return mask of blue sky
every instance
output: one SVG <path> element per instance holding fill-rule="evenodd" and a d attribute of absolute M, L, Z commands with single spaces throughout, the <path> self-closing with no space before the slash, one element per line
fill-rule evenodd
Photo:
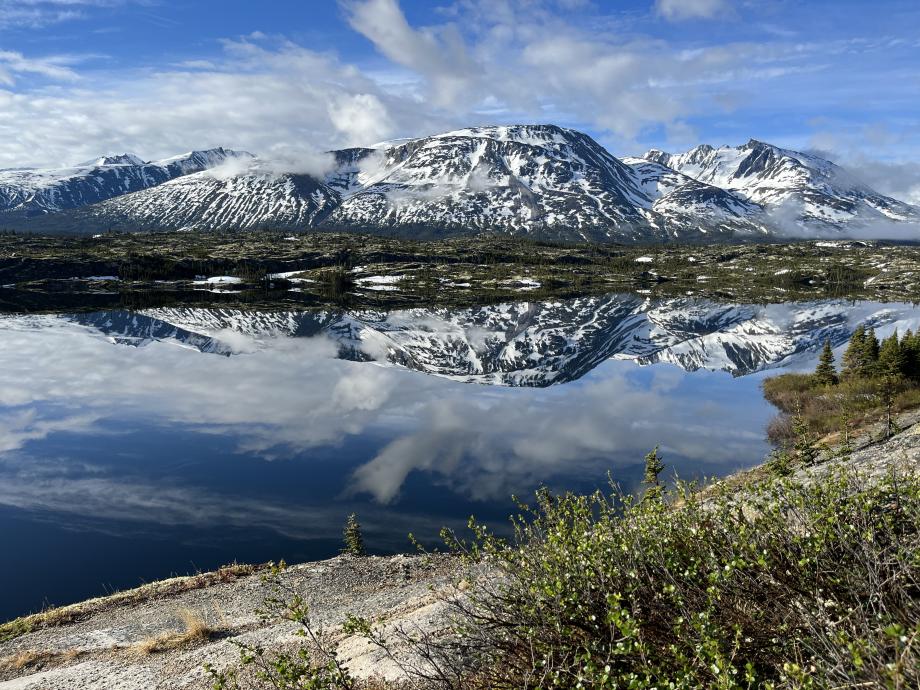
<path fill-rule="evenodd" d="M 701 142 L 739 144 L 752 137 L 795 148 L 823 150 L 890 194 L 920 201 L 920 2 L 903 0 L 853 1 L 650 0 L 629 2 L 574 0 L 344 0 L 340 2 L 201 0 L 0 0 L 0 166 L 67 164 L 107 152 L 133 151 L 146 159 L 216 145 L 250 149 L 259 154 L 308 160 L 316 150 L 493 122 L 554 122 L 587 131 L 618 155 L 638 154 L 650 147 L 679 151 Z"/>

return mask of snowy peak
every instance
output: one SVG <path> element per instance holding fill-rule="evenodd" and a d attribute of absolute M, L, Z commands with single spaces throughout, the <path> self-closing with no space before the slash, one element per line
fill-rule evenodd
<path fill-rule="evenodd" d="M 483 233 L 531 236 L 550 240 L 620 242 L 735 240 L 787 234 L 802 237 L 844 235 L 880 224 L 920 223 L 920 209 L 877 193 L 832 162 L 814 155 L 788 150 L 754 139 L 737 147 L 701 145 L 677 155 L 654 149 L 639 158 L 617 159 L 587 134 L 548 123 L 471 127 L 418 138 L 394 140 L 370 147 L 330 151 L 334 169 L 317 177 L 293 173 L 261 161 L 248 152 L 219 148 L 200 150 L 146 163 L 133 154 L 107 155 L 78 167 L 60 170 L 0 170 L 0 226 L 51 231 L 98 232 L 109 228 L 140 229 L 329 228 L 425 237 Z"/>
<path fill-rule="evenodd" d="M 799 231 L 816 230 L 840 230 L 851 223 L 855 227 L 881 222 L 920 220 L 920 210 L 877 193 L 832 162 L 817 156 L 782 148 L 751 138 L 747 143 L 737 147 L 701 145 L 681 154 L 670 154 L 653 148 L 644 155 L 644 159 L 663 165 L 699 181 L 724 189 L 771 212 L 781 231 L 789 230 L 793 224 Z"/>
<path fill-rule="evenodd" d="M 97 167 L 121 165 L 132 165 L 137 166 L 146 164 L 144 160 L 133 154 L 128 153 L 117 155 L 103 156 L 96 159 L 79 164 L 77 167 Z"/>
<path fill-rule="evenodd" d="M 90 205 L 115 197 L 156 186 L 181 176 L 216 167 L 232 159 L 253 159 L 252 154 L 220 148 L 203 151 L 194 151 L 168 159 L 148 163 L 131 153 L 101 157 L 70 168 L 56 169 L 29 169 L 0 171 L 0 212 L 11 211 L 30 216 L 48 214 Z"/>
<path fill-rule="evenodd" d="M 307 175 L 281 174 L 261 170 L 256 164 L 241 174 L 223 175 L 211 169 L 180 176 L 164 183 L 138 192 L 123 195 L 78 210 L 81 221 L 90 226 L 98 225 L 114 229 L 137 230 L 160 230 L 199 229 L 204 230 L 305 229 L 320 223 L 341 201 L 336 191 Z"/>
<path fill-rule="evenodd" d="M 217 167 L 231 160 L 249 161 L 257 159 L 254 155 L 245 151 L 238 151 L 220 147 L 211 149 L 191 151 L 181 155 L 157 161 L 153 164 L 165 167 L 176 165 L 190 170 L 199 171 Z"/>
<path fill-rule="evenodd" d="M 325 223 L 339 227 L 392 229 L 426 227 L 442 232 L 496 232 L 562 237 L 570 239 L 633 240 L 662 230 L 651 227 L 643 209 L 651 204 L 638 187 L 632 171 L 585 134 L 552 125 L 521 125 L 467 128 L 393 144 L 389 148 L 343 152 L 344 165 L 327 180 L 329 184 L 343 191 L 344 201 Z"/>

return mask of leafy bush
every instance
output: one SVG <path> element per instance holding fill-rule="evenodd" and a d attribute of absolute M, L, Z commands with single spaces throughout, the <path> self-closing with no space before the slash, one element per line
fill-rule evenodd
<path fill-rule="evenodd" d="M 920 685 L 920 477 L 893 477 L 869 485 L 853 474 L 838 470 L 808 484 L 773 478 L 739 493 L 694 492 L 688 487 L 649 493 L 640 501 L 615 491 L 588 495 L 539 493 L 533 506 L 521 505 L 511 541 L 501 540 L 473 520 L 468 541 L 445 531 L 447 542 L 469 565 L 463 585 L 448 600 L 453 612 L 444 630 L 415 636 L 351 616 L 343 626 L 346 633 L 363 635 L 392 656 L 393 635 L 415 648 L 415 662 L 400 664 L 418 687 L 452 690 L 501 690 L 546 688 L 725 689 L 909 688 Z M 242 664 L 254 668 L 254 684 L 244 687 L 235 671 L 211 673 L 215 688 L 346 689 L 361 687 L 311 624 L 301 595 L 280 591 L 269 603 L 286 620 L 297 622 L 307 643 L 297 653 L 279 653 L 241 645 Z"/>
<path fill-rule="evenodd" d="M 475 537 L 469 544 L 455 538 L 452 543 L 472 558 L 486 561 L 499 574 L 479 579 L 468 597 L 455 603 L 462 614 L 456 636 L 444 646 L 441 663 L 467 664 L 468 673 L 450 688 L 721 688 L 916 687 L 920 679 L 920 543 L 920 480 L 890 481 L 869 489 L 852 476 L 839 475 L 808 487 L 775 479 L 739 501 L 726 495 L 704 500 L 685 489 L 676 504 L 604 494 L 554 496 L 544 491 L 516 520 L 516 538 L 508 545 L 474 524 Z"/>
<path fill-rule="evenodd" d="M 340 661 L 335 649 L 326 645 L 321 630 L 315 630 L 311 624 L 309 609 L 302 595 L 283 584 L 280 575 L 287 565 L 283 562 L 273 566 L 263 580 L 272 586 L 272 595 L 266 599 L 258 615 L 265 621 L 286 621 L 297 625 L 296 634 L 305 639 L 305 643 L 293 652 L 268 650 L 258 645 L 236 642 L 240 652 L 240 667 L 221 671 L 208 664 L 204 667 L 211 680 L 213 690 L 243 690 L 247 688 L 271 688 L 275 690 L 356 690 L 360 686 Z"/>

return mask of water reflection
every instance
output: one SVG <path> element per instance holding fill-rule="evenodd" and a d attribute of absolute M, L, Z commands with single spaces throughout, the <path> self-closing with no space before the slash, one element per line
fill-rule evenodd
<path fill-rule="evenodd" d="M 408 531 L 430 537 L 442 524 L 456 524 L 472 513 L 498 521 L 509 512 L 509 495 L 526 495 L 540 484 L 586 491 L 604 482 L 608 469 L 630 488 L 638 478 L 643 454 L 659 442 L 667 462 L 683 476 L 723 473 L 757 462 L 767 450 L 762 430 L 771 413 L 758 392 L 759 380 L 770 367 L 808 365 L 826 336 L 840 344 L 858 322 L 866 321 L 886 330 L 918 326 L 920 314 L 905 305 L 826 303 L 756 307 L 676 300 L 658 304 L 631 295 L 562 302 L 513 304 L 465 310 L 411 310 L 389 313 L 251 313 L 220 310 L 166 310 L 0 318 L 0 532 L 11 561 L 0 581 L 0 606 L 0 618 L 38 607 L 45 596 L 56 602 L 99 593 L 103 581 L 123 586 L 195 567 L 212 567 L 231 560 L 322 558 L 336 552 L 342 517 L 355 509 L 363 517 L 370 546 L 383 551 L 405 548 Z M 82 563 L 80 574 L 67 580 L 22 577 L 22 573 L 58 568 L 65 554 Z M 116 566 L 104 556 L 115 548 L 121 556 Z"/>

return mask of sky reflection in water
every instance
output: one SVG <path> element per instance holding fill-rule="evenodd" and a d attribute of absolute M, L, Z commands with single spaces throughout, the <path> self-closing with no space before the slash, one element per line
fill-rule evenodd
<path fill-rule="evenodd" d="M 382 552 L 406 549 L 409 531 L 432 541 L 441 525 L 460 525 L 470 513 L 500 525 L 511 511 L 510 495 L 526 496 L 542 483 L 556 489 L 589 490 L 605 483 L 608 471 L 629 489 L 639 480 L 643 455 L 658 443 L 668 465 L 685 478 L 724 473 L 758 462 L 768 450 L 762 431 L 772 412 L 758 391 L 764 372 L 736 378 L 725 372 L 687 372 L 672 364 L 637 365 L 634 361 L 606 360 L 579 380 L 546 388 L 517 388 L 468 384 L 397 367 L 337 359 L 337 346 L 328 336 L 263 338 L 245 354 L 226 357 L 177 346 L 168 339 L 138 348 L 115 344 L 97 330 L 59 317 L 1 317 L 0 322 L 0 527 L 5 564 L 0 576 L 0 619 L 101 593 L 106 586 L 121 588 L 174 573 L 213 568 L 229 561 L 303 560 L 335 554 L 345 514 L 359 512 L 370 548 Z"/>

